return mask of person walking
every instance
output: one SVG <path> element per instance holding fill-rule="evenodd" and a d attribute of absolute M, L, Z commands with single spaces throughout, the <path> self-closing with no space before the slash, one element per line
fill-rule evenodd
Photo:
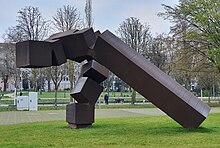
<path fill-rule="evenodd" d="M 104 98 L 106 106 L 107 105 L 109 104 L 109 95 L 107 94 L 105 94 Z"/>

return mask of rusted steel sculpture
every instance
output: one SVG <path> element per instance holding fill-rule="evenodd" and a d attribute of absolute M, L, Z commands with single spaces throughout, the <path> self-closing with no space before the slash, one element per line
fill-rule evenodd
<path fill-rule="evenodd" d="M 17 67 L 39 67 L 56 66 L 66 62 L 66 59 L 70 59 L 79 62 L 86 60 L 89 62 L 82 67 L 80 78 L 70 95 L 78 102 L 67 105 L 66 115 L 66 119 L 70 126 L 76 128 L 86 127 L 90 125 L 94 122 L 94 107 L 97 100 L 103 89 L 100 83 L 106 79 L 108 75 L 108 69 L 111 71 L 141 94 L 181 125 L 186 128 L 197 128 L 206 118 L 210 110 L 210 107 L 203 103 L 190 92 L 183 87 L 138 53 L 123 42 L 113 34 L 107 30 L 101 34 L 98 30 L 95 34 L 92 28 L 89 28 L 81 30 L 73 30 L 52 35 L 50 38 L 44 41 L 28 41 L 17 43 L 16 47 L 17 61 Z"/>
<path fill-rule="evenodd" d="M 87 63 L 87 64 L 83 65 L 80 78 L 79 78 L 77 83 L 76 85 L 70 94 L 77 102 L 78 103 L 72 103 L 68 105 L 67 104 L 66 118 L 67 122 L 68 122 L 70 127 L 77 128 L 86 127 L 90 125 L 94 122 L 94 107 L 97 100 L 103 90 L 103 87 L 98 83 L 100 83 L 106 79 L 108 75 L 108 69 L 107 69 L 103 66 L 99 64 L 96 61 L 92 60 Z"/>

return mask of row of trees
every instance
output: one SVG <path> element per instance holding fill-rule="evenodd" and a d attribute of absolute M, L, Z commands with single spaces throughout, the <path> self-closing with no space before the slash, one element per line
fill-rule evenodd
<path fill-rule="evenodd" d="M 144 56 L 169 75 L 170 75 L 177 81 L 189 90 L 208 90 L 208 95 L 218 95 L 214 93 L 218 87 L 218 82 L 220 67 L 220 28 L 220 2 L 217 0 L 181 0 L 178 5 L 173 7 L 163 4 L 165 11 L 164 13 L 158 13 L 159 16 L 171 21 L 173 25 L 171 26 L 169 35 L 159 33 L 156 37 L 152 37 L 149 26 L 140 22 L 138 18 L 131 17 L 127 19 L 122 23 L 117 31 L 118 35 L 123 41 L 131 46 L 131 47 Z M 135 91 L 132 89 L 132 102 L 135 103 Z"/>
<path fill-rule="evenodd" d="M 212 86 L 217 86 L 220 68 L 220 50 L 219 46 L 220 42 L 219 29 L 220 24 L 219 20 L 220 14 L 219 15 L 220 2 L 217 0 L 182 0 L 179 4 L 173 7 L 165 5 L 163 5 L 165 12 L 158 14 L 159 16 L 169 20 L 173 23 L 169 34 L 159 34 L 154 37 L 152 36 L 149 25 L 141 23 L 139 19 L 134 17 L 130 17 L 121 23 L 116 33 L 122 40 L 148 59 L 165 72 L 170 75 L 183 85 L 190 90 L 194 89 L 192 84 L 197 84 L 197 88 L 211 90 Z M 59 8 L 53 17 L 53 21 L 49 21 L 43 18 L 38 8 L 32 7 L 26 7 L 18 12 L 17 25 L 8 29 L 4 36 L 5 41 L 10 42 L 16 42 L 30 39 L 33 40 L 42 40 L 46 38 L 49 33 L 57 32 L 61 32 L 73 29 L 79 29 L 85 27 L 93 27 L 92 7 L 91 0 L 87 0 L 85 8 L 85 21 L 82 20 L 76 8 L 72 6 L 64 6 L 63 8 Z M 43 85 L 43 80 L 54 81 L 56 91 L 64 75 L 68 75 L 71 83 L 70 88 L 71 90 L 73 88 L 74 76 L 77 71 L 73 69 L 77 65 L 68 59 L 67 64 L 56 67 L 48 68 L 44 70 L 32 69 L 31 72 L 31 79 L 33 88 L 36 89 Z M 114 81 L 115 76 L 110 76 L 105 87 L 110 88 L 111 81 Z M 132 94 L 132 102 L 135 103 L 136 92 L 131 88 Z M 8 74 L 2 74 L 3 77 L 15 73 L 10 71 Z M 53 30 L 49 29 L 51 28 L 56 28 Z"/>
<path fill-rule="evenodd" d="M 1 44 L 0 42 L 0 53 L 1 51 L 0 60 L 0 75 L 2 79 L 2 81 L 4 85 L 3 88 L 5 89 L 2 91 L 6 91 L 7 85 L 7 83 L 10 77 L 16 77 L 16 75 L 18 71 L 16 71 L 15 62 L 15 58 L 14 60 L 15 56 L 15 48 L 13 44 Z"/>
<path fill-rule="evenodd" d="M 172 37 L 175 42 L 174 47 L 176 48 L 174 51 L 175 55 L 175 63 L 173 66 L 177 73 L 185 76 L 178 78 L 183 81 L 186 87 L 190 85 L 186 84 L 193 80 L 196 80 L 198 84 L 198 88 L 203 89 L 211 90 L 212 86 L 217 86 L 218 82 L 220 67 L 219 63 L 220 61 L 220 33 L 220 12 L 219 10 L 220 6 L 220 2 L 217 0 L 182 0 L 178 5 L 173 7 L 164 5 L 165 13 L 160 13 L 159 15 L 166 19 L 170 20 L 173 24 L 171 28 L 171 33 Z"/>

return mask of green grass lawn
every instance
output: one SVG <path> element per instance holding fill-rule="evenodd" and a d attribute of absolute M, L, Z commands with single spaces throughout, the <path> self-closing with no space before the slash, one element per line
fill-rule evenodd
<path fill-rule="evenodd" d="M 121 103 L 117 104 L 103 105 L 98 106 L 100 105 L 95 105 L 95 108 L 98 109 L 122 109 L 137 108 L 135 109 L 140 108 L 152 108 L 156 107 L 152 104 L 133 104 L 135 105 L 131 104 L 119 104 Z M 66 109 L 66 105 L 62 105 L 64 106 L 56 106 L 58 107 L 52 106 L 38 106 L 38 110 L 40 111 L 41 110 L 64 110 Z M 12 106 L 7 107 L 1 106 L 0 107 L 0 112 L 11 111 L 16 111 L 16 108 Z M 220 105 L 218 104 L 209 104 L 210 107 L 220 107 Z"/>
<path fill-rule="evenodd" d="M 131 101 L 131 92 L 111 92 L 109 93 L 110 97 L 109 96 L 110 100 L 108 101 L 112 102 L 116 100 L 115 99 L 119 97 L 120 98 L 122 98 L 123 97 L 125 101 Z M 41 98 L 54 98 L 55 94 L 54 92 L 42 92 L 42 96 L 38 91 L 38 97 Z M 64 98 L 69 99 L 70 97 L 70 92 L 68 91 L 64 92 L 66 93 L 62 92 L 58 92 L 57 95 L 58 98 Z M 140 94 L 137 93 L 136 100 L 138 101 L 142 101 L 145 99 L 143 98 L 142 98 Z M 103 92 L 100 96 L 102 102 L 104 102 L 104 96 L 106 92 Z M 24 94 L 25 94 L 29 95 L 28 94 L 24 92 Z"/>
<path fill-rule="evenodd" d="M 127 104 L 115 103 L 117 104 L 102 105 L 99 106 L 99 105 L 94 106 L 97 108 L 95 109 L 115 109 L 122 108 L 120 109 L 127 108 L 125 109 L 134 108 L 152 108 L 156 107 L 152 104 Z"/>
<path fill-rule="evenodd" d="M 123 147 L 127 148 L 146 147 L 196 147 L 220 147 L 220 114 L 210 114 L 206 121 L 197 129 L 185 129 L 181 127 L 167 116 L 159 116 L 155 117 L 151 116 L 143 117 L 127 118 L 97 119 L 96 122 L 92 127 L 84 129 L 68 129 L 66 122 L 51 122 L 33 123 L 14 125 L 0 126 L 0 147 L 45 147 L 70 147 L 97 148 L 101 147 L 105 148 L 110 147 Z"/>
<path fill-rule="evenodd" d="M 124 97 L 129 98 L 130 101 L 131 96 L 131 92 L 109 92 L 109 94 L 110 98 L 115 97 L 115 98 L 120 97 Z M 54 98 L 55 96 L 55 92 L 53 91 L 49 92 L 42 92 L 42 94 L 39 93 L 41 92 L 38 92 L 38 97 L 41 98 Z M 57 96 L 59 98 L 68 98 L 66 99 L 70 98 L 70 91 L 58 91 Z M 28 96 L 28 91 L 22 91 L 22 95 L 24 96 Z M 142 96 L 138 93 L 136 94 L 137 100 L 140 98 L 143 100 Z M 103 92 L 102 91 L 101 98 L 103 98 L 106 93 L 107 92 Z M 11 93 L 12 94 L 14 93 L 12 92 L 3 92 L 1 93 L 7 94 Z M 9 98 L 11 97 L 5 96 L 2 98 Z M 19 95 L 19 92 L 16 94 Z"/>
<path fill-rule="evenodd" d="M 100 105 L 102 106 L 96 105 L 95 108 L 98 109 L 120 109 L 118 108 L 122 109 L 137 108 L 152 108 L 156 107 L 152 104 L 133 104 L 135 105 L 129 104 L 113 104 L 109 105 Z M 58 107 L 52 106 L 38 106 L 38 110 L 40 111 L 41 110 L 64 110 L 66 109 L 66 105 L 62 106 L 56 106 Z M 0 107 L 0 112 L 11 111 L 16 111 L 16 108 L 12 106 L 7 107 L 1 106 Z"/>
<path fill-rule="evenodd" d="M 55 96 L 55 92 L 42 92 L 42 96 L 38 91 L 38 97 L 41 98 L 54 98 Z M 66 99 L 70 98 L 70 92 L 68 91 L 64 92 L 58 92 L 57 95 L 58 98 L 68 98 Z"/>

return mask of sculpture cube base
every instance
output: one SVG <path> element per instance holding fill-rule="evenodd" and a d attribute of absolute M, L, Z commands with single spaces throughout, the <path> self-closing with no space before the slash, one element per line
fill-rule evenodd
<path fill-rule="evenodd" d="M 73 103 L 72 104 L 68 104 L 66 107 L 66 120 L 72 128 L 73 127 L 78 128 L 87 127 L 93 123 L 94 123 L 94 106 L 88 105 L 90 104 Z"/>

